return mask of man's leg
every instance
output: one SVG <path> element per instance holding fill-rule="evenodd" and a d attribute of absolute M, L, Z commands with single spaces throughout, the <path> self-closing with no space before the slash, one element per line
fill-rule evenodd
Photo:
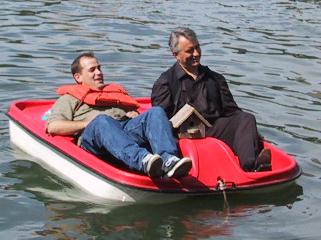
<path fill-rule="evenodd" d="M 149 110 L 135 118 L 129 120 L 124 123 L 124 129 L 140 145 L 148 143 L 151 146 L 152 152 L 157 154 L 161 156 L 164 162 L 163 168 L 165 173 L 169 177 L 179 177 L 187 175 L 192 166 L 191 160 L 188 158 L 178 159 L 178 151 L 175 139 L 172 132 L 172 127 L 170 123 L 164 110 L 160 107 L 154 107 Z"/>
<path fill-rule="evenodd" d="M 170 123 L 163 109 L 159 107 L 154 107 L 149 110 L 138 116 L 125 122 L 124 125 L 124 130 L 140 145 L 149 144 L 151 148 L 153 153 L 156 153 L 163 157 L 167 155 L 173 155 L 177 156 L 178 151 L 175 139 L 172 132 L 172 128 Z"/>
<path fill-rule="evenodd" d="M 262 143 L 257 129 L 255 117 L 252 114 L 240 111 L 229 117 L 222 117 L 215 121 L 212 128 L 208 129 L 206 136 L 212 136 L 221 140 L 231 147 L 235 154 L 239 157 L 240 163 L 243 169 L 247 171 L 253 170 L 255 161 L 259 153 L 262 149 Z"/>
<path fill-rule="evenodd" d="M 93 153 L 98 156 L 103 157 L 104 153 L 108 152 L 118 159 L 124 162 L 130 168 L 142 171 L 143 167 L 142 161 L 149 153 L 146 149 L 142 148 L 123 130 L 120 122 L 106 115 L 100 115 L 93 119 L 85 129 L 82 135 L 81 147 Z"/>

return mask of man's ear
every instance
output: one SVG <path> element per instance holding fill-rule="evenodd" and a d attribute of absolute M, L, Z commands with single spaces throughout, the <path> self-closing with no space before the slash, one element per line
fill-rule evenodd
<path fill-rule="evenodd" d="M 179 59 L 178 56 L 177 58 L 178 54 L 177 52 L 173 52 L 172 54 L 174 58 L 178 61 L 179 61 Z"/>
<path fill-rule="evenodd" d="M 178 53 L 176 52 L 174 52 L 172 53 L 174 58 L 175 58 L 177 62 L 180 62 L 180 58 L 178 58 Z"/>
<path fill-rule="evenodd" d="M 82 82 L 80 78 L 80 73 L 75 73 L 73 76 L 73 77 L 78 84 L 81 84 Z"/>

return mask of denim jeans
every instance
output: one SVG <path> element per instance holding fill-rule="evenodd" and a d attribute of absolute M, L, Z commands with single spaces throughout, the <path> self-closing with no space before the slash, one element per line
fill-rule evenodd
<path fill-rule="evenodd" d="M 153 154 L 159 154 L 165 162 L 167 160 L 173 155 L 177 156 L 178 151 L 175 139 L 172 133 L 172 128 L 164 110 L 160 107 L 154 107 L 132 119 L 121 121 L 116 120 L 104 114 L 99 115 L 89 123 L 82 134 L 81 147 L 100 157 L 108 159 L 106 155 L 106 151 L 118 159 L 124 162 L 129 168 L 142 171 L 143 169 L 142 159 L 150 152 L 146 149 L 146 145 L 149 145 Z"/>

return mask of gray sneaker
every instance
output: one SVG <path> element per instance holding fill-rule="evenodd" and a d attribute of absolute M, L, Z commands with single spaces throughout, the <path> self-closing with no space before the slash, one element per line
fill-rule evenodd
<path fill-rule="evenodd" d="M 162 169 L 163 162 L 161 158 L 158 154 L 147 154 L 144 158 L 142 162 L 143 162 L 143 165 L 144 171 L 149 177 L 153 178 L 157 178 L 161 177 L 164 173 Z"/>
<path fill-rule="evenodd" d="M 165 173 L 165 177 L 166 176 L 170 178 L 178 178 L 182 177 L 187 176 L 192 167 L 192 162 L 190 158 L 186 157 L 180 159 L 174 156 L 170 158 L 164 163 L 164 167 L 163 169 Z"/>

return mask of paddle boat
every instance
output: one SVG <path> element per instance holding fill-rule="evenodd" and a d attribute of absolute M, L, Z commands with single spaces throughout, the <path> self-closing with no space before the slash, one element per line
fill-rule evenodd
<path fill-rule="evenodd" d="M 294 158 L 270 143 L 264 141 L 264 147 L 271 149 L 271 159 L 272 171 L 246 172 L 241 169 L 238 159 L 227 145 L 217 139 L 208 137 L 199 139 L 179 139 L 178 146 L 183 156 L 189 156 L 194 164 L 188 176 L 178 179 L 163 178 L 159 179 L 153 179 L 138 172 L 134 172 L 123 166 L 119 165 L 117 160 L 113 159 L 107 161 L 99 158 L 77 146 L 74 138 L 62 136 L 49 136 L 45 130 L 45 116 L 51 108 L 55 100 L 20 100 L 12 103 L 8 109 L 10 137 L 12 143 L 37 159 L 44 167 L 103 201 L 108 200 L 113 200 L 127 202 L 157 201 L 162 202 L 171 201 L 195 195 L 206 195 L 228 193 L 252 193 L 283 188 L 293 183 L 301 175 L 301 170 Z M 143 112 L 151 107 L 150 98 L 137 98 L 140 105 L 139 111 Z"/>

